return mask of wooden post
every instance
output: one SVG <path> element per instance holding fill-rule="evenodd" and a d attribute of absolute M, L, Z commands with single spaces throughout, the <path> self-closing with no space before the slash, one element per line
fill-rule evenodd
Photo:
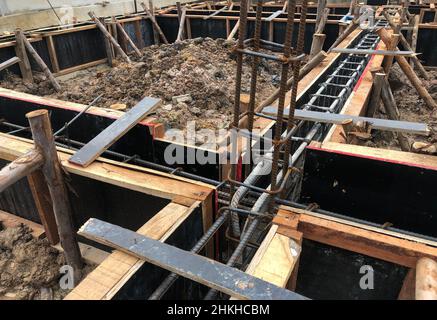
<path fill-rule="evenodd" d="M 394 60 L 394 56 L 392 55 L 388 55 L 390 56 L 386 56 L 384 60 L 384 71 L 386 75 L 386 77 L 388 77 Z M 387 50 L 391 51 L 395 51 L 398 45 L 399 39 L 400 39 L 400 35 L 398 34 L 392 34 L 392 36 L 390 46 L 387 47 Z"/>
<path fill-rule="evenodd" d="M 413 55 L 410 59 L 416 66 L 418 70 L 422 77 L 426 78 L 424 79 L 429 79 L 429 77 L 425 69 L 416 55 Z M 413 51 L 415 52 L 412 47 L 402 33 L 399 32 L 399 40 L 404 49 L 408 51 Z M 392 18 L 385 12 L 383 12 L 383 14 L 386 19 L 389 23 L 392 29 L 395 30 L 397 27 Z M 412 34 L 412 29 L 411 31 L 411 36 Z"/>
<path fill-rule="evenodd" d="M 416 268 L 416 283 L 415 287 L 416 291 L 415 296 L 416 300 L 437 300 L 437 262 L 429 258 L 422 258 L 418 260 Z"/>
<path fill-rule="evenodd" d="M 58 232 L 51 199 L 49 191 L 42 172 L 41 170 L 36 170 L 36 171 L 27 176 L 27 178 L 32 194 L 40 219 L 45 231 L 46 236 L 49 241 L 52 245 L 59 243 L 59 236 Z"/>
<path fill-rule="evenodd" d="M 183 39 L 184 27 L 186 15 L 186 8 L 185 6 L 182 10 L 181 18 L 179 26 L 178 34 L 176 40 L 177 43 Z"/>
<path fill-rule="evenodd" d="M 55 216 L 62 248 L 63 248 L 67 264 L 73 268 L 74 272 L 75 284 L 79 281 L 83 264 L 79 248 L 73 223 L 70 202 L 67 189 L 63 179 L 63 174 L 57 153 L 49 117 L 47 110 L 36 110 L 25 115 L 29 121 L 36 150 L 43 154 L 44 162 L 42 169 L 51 197 L 53 204 L 53 209 Z"/>
<path fill-rule="evenodd" d="M 399 120 L 399 118 L 396 103 L 390 88 L 388 81 L 384 75 L 383 79 L 383 83 L 381 93 L 382 100 L 385 108 L 386 113 L 388 118 L 392 120 Z M 411 149 L 410 144 L 407 137 L 401 132 L 396 133 L 402 151 L 407 151 L 408 153 Z"/>
<path fill-rule="evenodd" d="M 57 74 L 60 70 L 59 64 L 56 51 L 55 49 L 53 36 L 49 36 L 46 38 L 47 42 L 47 46 L 51 63 L 53 72 Z"/>
<path fill-rule="evenodd" d="M 61 91 L 61 87 L 56 79 L 45 63 L 42 59 L 38 54 L 31 44 L 23 34 L 22 33 L 18 35 L 20 36 L 27 50 L 39 66 L 50 81 L 55 89 L 57 91 Z"/>
<path fill-rule="evenodd" d="M 139 48 L 141 49 L 145 47 L 145 46 L 142 35 L 140 21 L 138 20 L 134 22 L 134 24 L 135 32 Z"/>
<path fill-rule="evenodd" d="M 152 22 L 152 26 L 154 38 L 154 42 L 155 44 L 159 44 L 159 34 L 156 29 L 153 23 Z M 153 0 L 149 0 L 149 6 L 150 14 L 153 16 L 155 16 L 155 8 L 154 10 Z"/>
<path fill-rule="evenodd" d="M 33 149 L 27 153 L 10 163 L 4 167 L 0 171 L 0 193 L 21 179 L 25 177 L 29 174 L 41 167 L 44 161 L 43 155 L 37 150 Z"/>
<path fill-rule="evenodd" d="M 229 35 L 227 39 L 228 41 L 233 39 L 235 35 L 239 28 L 240 20 L 241 19 L 238 19 L 235 25 Z"/>
<path fill-rule="evenodd" d="M 130 59 L 124 51 L 123 51 L 118 43 L 111 35 L 104 26 L 95 15 L 93 12 L 89 12 L 88 14 L 91 18 L 96 24 L 96 25 L 108 40 L 111 42 L 115 49 L 123 58 L 126 62 L 131 63 Z"/>
<path fill-rule="evenodd" d="M 142 6 L 146 14 L 151 21 L 154 27 L 157 31 L 162 40 L 165 44 L 167 44 L 169 43 L 167 39 L 159 26 L 154 15 L 148 10 L 144 3 L 141 3 Z"/>
<path fill-rule="evenodd" d="M 14 57 L 5 61 L 0 64 L 0 71 L 5 69 L 15 64 L 20 62 L 21 61 L 18 57 Z"/>
<path fill-rule="evenodd" d="M 123 50 L 123 46 L 122 46 L 120 41 L 119 40 L 117 29 L 116 20 L 115 16 L 112 16 L 111 18 L 111 22 L 110 26 L 112 35 L 117 42 L 119 43 Z M 115 57 L 117 56 L 117 52 L 115 49 L 113 45 L 112 48 L 113 56 Z"/>
<path fill-rule="evenodd" d="M 375 114 L 380 104 L 381 94 L 382 87 L 384 83 L 385 74 L 377 72 L 375 73 L 372 72 L 373 78 L 373 84 L 370 101 L 369 102 L 367 110 L 367 116 L 370 117 L 374 117 Z"/>
<path fill-rule="evenodd" d="M 319 0 L 317 3 L 317 11 L 316 22 L 316 26 L 315 30 L 317 30 L 322 18 L 323 17 L 326 6 L 327 1 L 325 0 Z"/>
<path fill-rule="evenodd" d="M 326 35 L 324 34 L 314 34 L 313 37 L 310 54 L 310 59 L 319 53 L 323 48 L 324 43 L 326 38 Z"/>
<path fill-rule="evenodd" d="M 414 24 L 412 33 L 411 46 L 413 52 L 416 52 L 417 45 L 418 31 L 419 27 L 419 23 L 417 15 L 414 18 Z"/>
<path fill-rule="evenodd" d="M 126 39 L 133 49 L 138 57 L 140 58 L 142 57 L 142 53 L 141 52 L 137 47 L 124 29 L 122 25 L 117 21 L 116 22 L 116 26 L 121 35 Z"/>
<path fill-rule="evenodd" d="M 20 69 L 23 79 L 24 83 L 33 83 L 33 77 L 31 67 L 26 51 L 23 40 L 22 32 L 21 29 L 17 29 L 15 32 L 16 43 L 15 50 L 17 56 L 20 60 L 19 67 L 20 65 Z"/>
<path fill-rule="evenodd" d="M 179 1 L 177 2 L 176 3 L 178 18 L 179 25 L 178 36 L 176 37 L 179 37 L 180 27 L 182 19 L 183 11 L 182 7 L 180 2 Z M 184 36 L 184 30 L 182 27 L 182 34 L 180 40 L 182 40 Z M 176 41 L 178 41 L 177 38 Z"/>
<path fill-rule="evenodd" d="M 187 16 L 186 18 L 186 37 L 187 39 L 191 39 L 192 37 L 191 25 L 191 21 Z"/>
<path fill-rule="evenodd" d="M 106 55 L 107 57 L 108 65 L 111 67 L 113 67 L 113 57 L 111 43 L 108 38 L 109 37 L 103 36 L 104 42 Z M 106 24 L 104 18 L 100 17 L 99 20 L 103 27 L 107 30 Z"/>
<path fill-rule="evenodd" d="M 405 57 L 397 55 L 396 60 L 401 68 L 412 84 L 416 89 L 419 95 L 425 102 L 427 106 L 431 109 L 437 109 L 437 104 L 426 89 L 422 82 L 417 76 L 414 71 L 408 63 Z M 387 47 L 390 43 L 390 39 L 388 31 L 382 28 L 377 31 L 378 34 Z"/>

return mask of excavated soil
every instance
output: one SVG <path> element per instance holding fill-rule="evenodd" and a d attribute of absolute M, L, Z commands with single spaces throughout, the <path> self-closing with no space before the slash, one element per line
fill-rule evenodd
<path fill-rule="evenodd" d="M 85 76 L 81 76 L 61 82 L 64 91 L 58 93 L 54 92 L 47 80 L 41 80 L 32 85 L 23 85 L 21 78 L 9 77 L 1 86 L 25 92 L 84 104 L 88 104 L 101 93 L 105 94 L 96 105 L 108 108 L 115 104 L 125 104 L 128 109 L 132 107 L 146 95 L 163 99 L 163 105 L 157 112 L 158 121 L 166 123 L 168 127 L 183 129 L 189 120 L 196 120 L 196 129 L 208 128 L 218 129 L 227 127 L 231 120 L 235 89 L 236 57 L 231 51 L 235 43 L 223 39 L 197 38 L 173 44 L 147 47 L 143 49 L 144 56 L 140 59 L 132 57 L 135 62 L 131 65 L 118 61 L 118 65 L 108 70 L 92 72 Z M 267 62 L 261 58 L 258 78 L 257 99 L 266 98 L 278 85 L 279 63 Z M 250 86 L 251 57 L 245 57 L 242 81 L 242 93 L 248 93 Z M 189 95 L 188 101 L 174 101 L 173 96 Z"/>
<path fill-rule="evenodd" d="M 61 289 L 59 285 L 59 280 L 61 276 L 59 270 L 65 263 L 64 256 L 56 248 L 51 247 L 47 239 L 36 239 L 32 236 L 31 231 L 27 226 L 23 225 L 3 229 L 0 222 L 0 300 L 60 300 L 70 291 Z M 92 269 L 93 267 L 87 265 L 86 269 Z"/>
<path fill-rule="evenodd" d="M 429 145 L 433 145 L 437 143 L 437 110 L 430 110 L 425 103 L 419 96 L 417 92 L 408 79 L 396 63 L 392 68 L 389 75 L 389 82 L 399 110 L 400 120 L 414 122 L 427 123 L 431 131 L 430 135 L 426 136 L 410 134 L 406 135 L 411 146 L 415 142 L 420 142 Z M 372 139 L 361 144 L 373 147 L 396 150 L 401 150 L 398 142 L 394 134 L 390 132 L 376 130 L 372 132 Z M 437 70 L 428 71 L 429 80 L 421 79 L 424 85 L 434 99 L 437 100 Z M 374 118 L 387 118 L 382 103 Z"/>

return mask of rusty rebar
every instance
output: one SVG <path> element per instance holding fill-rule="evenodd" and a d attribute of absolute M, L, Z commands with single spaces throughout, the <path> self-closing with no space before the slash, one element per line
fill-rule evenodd
<path fill-rule="evenodd" d="M 259 57 L 253 56 L 251 75 L 250 94 L 250 98 L 247 112 L 248 114 L 248 131 L 252 133 L 253 129 L 254 118 L 254 114 L 256 99 L 257 78 L 259 65 Z M 258 0 L 256 8 L 256 15 L 254 35 L 253 42 L 253 50 L 257 53 L 260 49 L 261 25 L 262 14 L 263 10 L 263 0 Z M 249 156 L 249 163 L 248 167 L 250 168 L 252 160 L 252 134 L 249 139 L 248 148 L 247 152 Z"/>
<path fill-rule="evenodd" d="M 297 43 L 295 53 L 297 56 L 303 53 L 305 36 L 306 18 L 307 12 L 308 0 L 303 0 L 302 2 Z M 294 114 L 296 106 L 297 93 L 298 87 L 298 81 L 294 81 L 292 85 L 291 92 L 290 102 L 289 107 L 289 114 L 287 124 L 287 132 L 291 131 L 294 125 Z M 283 162 L 284 164 L 283 169 L 285 173 L 288 168 L 289 156 L 291 151 L 292 143 L 291 138 L 286 143 L 284 154 Z M 300 61 L 293 62 L 293 79 L 298 79 L 300 71 L 301 65 Z"/>
<path fill-rule="evenodd" d="M 282 133 L 283 121 L 283 114 L 285 102 L 285 97 L 287 89 L 287 84 L 289 67 L 289 63 L 283 63 L 281 73 L 280 88 L 278 98 L 277 119 L 275 133 L 273 142 L 274 146 L 272 163 L 271 178 L 271 190 L 276 191 L 277 187 L 278 163 L 280 154 L 280 146 L 279 141 Z M 284 44 L 284 50 L 283 54 L 287 61 L 291 54 L 291 46 L 292 40 L 295 8 L 296 6 L 296 0 L 288 0 L 288 6 L 286 30 Z M 270 204 L 274 204 L 273 200 Z"/>
<path fill-rule="evenodd" d="M 238 147 L 238 131 L 240 111 L 240 103 L 241 85 L 242 75 L 243 53 L 236 50 L 237 57 L 236 62 L 237 62 L 236 81 L 234 105 L 234 114 L 231 131 L 231 176 L 235 181 L 237 177 L 237 161 L 236 161 L 238 157 L 237 153 Z M 244 42 L 246 34 L 247 22 L 247 4 L 248 0 L 241 0 L 240 5 L 240 18 L 239 33 L 237 45 L 237 49 L 244 49 Z M 238 219 L 232 219 L 232 232 L 234 237 L 239 237 L 239 230 Z M 234 193 L 234 185 L 231 184 L 231 195 L 235 194 Z"/>

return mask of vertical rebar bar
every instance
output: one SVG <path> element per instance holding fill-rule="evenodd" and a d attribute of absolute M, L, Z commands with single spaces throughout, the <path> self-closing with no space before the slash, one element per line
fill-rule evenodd
<path fill-rule="evenodd" d="M 238 147 L 238 130 L 240 114 L 240 103 L 241 85 L 242 75 L 243 53 L 236 50 L 237 58 L 236 85 L 235 91 L 234 108 L 234 114 L 231 132 L 231 176 L 233 180 L 237 180 L 237 163 L 238 157 L 237 153 Z M 244 42 L 246 34 L 247 22 L 247 8 L 248 0 L 241 0 L 240 5 L 240 15 L 239 36 L 237 44 L 237 49 L 244 49 Z M 232 220 L 231 223 L 231 227 L 232 235 L 237 238 L 240 236 L 240 229 L 238 215 L 231 213 Z M 231 182 L 231 195 L 233 195 L 235 187 Z"/>
<path fill-rule="evenodd" d="M 256 99 L 257 78 L 259 65 L 259 56 L 253 56 L 251 75 L 250 93 L 250 97 L 248 109 L 248 125 L 247 129 L 251 134 L 253 130 L 254 114 Z M 263 8 L 263 0 L 258 0 L 257 2 L 256 11 L 255 28 L 254 32 L 253 51 L 258 52 L 260 48 L 261 27 L 261 23 Z M 252 160 L 252 135 L 250 135 L 248 145 L 248 151 L 247 149 L 249 160 L 248 169 L 250 169 Z"/>
<path fill-rule="evenodd" d="M 296 79 L 292 84 L 290 101 L 289 108 L 289 113 L 287 123 L 287 133 L 291 130 L 294 125 L 294 115 L 296 104 L 297 93 L 298 87 L 298 81 L 300 70 L 301 65 L 300 61 L 295 61 L 293 64 L 293 78 Z M 306 22 L 307 8 L 308 0 L 303 0 L 302 3 L 300 20 L 297 43 L 295 52 L 296 56 L 297 56 L 303 53 L 304 47 L 305 32 Z M 290 138 L 286 143 L 283 161 L 284 161 L 283 169 L 284 173 L 288 170 L 289 156 L 291 150 L 292 142 Z"/>
<path fill-rule="evenodd" d="M 287 61 L 283 64 L 281 72 L 280 89 L 278 99 L 277 118 L 274 138 L 273 140 L 274 148 L 272 160 L 271 183 L 271 190 L 275 191 L 277 188 L 278 162 L 281 148 L 280 139 L 282 133 L 283 121 L 283 114 L 285 102 L 285 97 L 287 89 L 286 86 L 288 78 L 289 64 L 288 60 L 291 54 L 291 48 L 294 23 L 294 17 L 296 4 L 296 0 L 288 0 L 288 8 L 286 30 L 284 44 L 284 57 Z"/>

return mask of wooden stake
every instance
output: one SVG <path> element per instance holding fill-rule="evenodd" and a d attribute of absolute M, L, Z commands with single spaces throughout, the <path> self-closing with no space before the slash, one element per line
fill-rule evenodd
<path fill-rule="evenodd" d="M 75 284 L 79 281 L 83 264 L 79 248 L 73 223 L 70 202 L 67 189 L 64 181 L 63 174 L 57 153 L 49 117 L 47 110 L 36 110 L 25 115 L 29 121 L 36 150 L 43 154 L 44 162 L 42 169 L 51 197 L 53 204 L 53 209 L 55 216 L 62 248 L 63 248 L 67 264 L 73 268 L 74 272 Z"/>
<path fill-rule="evenodd" d="M 96 25 L 107 39 L 111 42 L 115 49 L 120 55 L 127 63 L 131 63 L 130 59 L 124 51 L 123 51 L 118 43 L 111 35 L 104 26 L 95 15 L 93 12 L 89 12 L 88 14 L 91 18 L 96 24 Z"/>
<path fill-rule="evenodd" d="M 143 8 L 146 14 L 151 21 L 154 27 L 157 31 L 162 40 L 165 44 L 167 44 L 169 43 L 167 39 L 159 26 L 154 15 L 148 10 L 144 3 L 140 3 Z"/>
<path fill-rule="evenodd" d="M 186 8 L 185 6 L 182 10 L 182 12 L 179 27 L 178 34 L 176 40 L 177 43 L 183 39 L 184 27 L 186 15 Z"/>
<path fill-rule="evenodd" d="M 227 39 L 228 41 L 233 39 L 239 28 L 240 23 L 240 19 L 238 19 L 235 25 L 229 35 Z"/>
<path fill-rule="evenodd" d="M 379 72 L 371 74 L 373 75 L 373 84 L 370 101 L 369 102 L 367 110 L 367 116 L 373 118 L 380 105 L 381 93 L 382 88 L 384 83 L 385 74 L 383 73 L 377 73 Z"/>
<path fill-rule="evenodd" d="M 155 44 L 159 44 L 159 34 L 156 29 L 153 23 L 152 22 L 152 26 L 154 38 L 154 42 Z M 155 16 L 155 8 L 154 10 L 153 0 L 149 0 L 149 6 L 150 14 L 153 16 Z"/>
<path fill-rule="evenodd" d="M 131 46 L 135 52 L 138 57 L 141 58 L 142 56 L 142 54 L 135 44 L 129 36 L 121 24 L 117 21 L 116 22 L 116 26 L 118 29 L 118 30 L 128 42 Z"/>
<path fill-rule="evenodd" d="M 12 58 L 7 60 L 0 64 L 0 71 L 5 69 L 15 64 L 20 62 L 21 61 L 18 57 L 14 57 Z"/>
<path fill-rule="evenodd" d="M 115 40 L 119 43 L 123 50 L 125 50 L 124 49 L 119 39 L 118 35 L 116 22 L 117 22 L 115 17 L 113 15 L 111 18 L 110 30 L 111 28 L 111 33 Z M 115 46 L 112 46 L 112 50 L 114 58 L 115 57 L 117 57 L 117 53 L 114 47 Z"/>
<path fill-rule="evenodd" d="M 419 72 L 423 78 L 428 79 L 429 79 L 429 77 L 425 69 L 416 55 L 412 55 L 410 59 L 416 66 Z M 404 49 L 408 51 L 412 51 L 415 52 L 408 42 L 407 40 L 402 33 L 399 33 L 399 40 Z M 397 27 L 392 18 L 385 12 L 383 12 L 383 14 L 386 19 L 389 23 L 392 29 L 395 30 Z M 412 36 L 412 31 L 411 34 Z"/>
<path fill-rule="evenodd" d="M 416 300 L 437 300 L 437 262 L 429 258 L 422 258 L 418 260 L 416 270 L 416 281 L 415 290 L 416 288 L 415 296 Z"/>
<path fill-rule="evenodd" d="M 55 48 L 54 43 L 53 36 L 49 36 L 45 39 L 47 39 L 47 46 L 51 63 L 53 72 L 57 74 L 60 70 L 59 64 Z"/>
<path fill-rule="evenodd" d="M 399 118 L 396 103 L 392 93 L 387 79 L 384 76 L 383 83 L 381 93 L 382 100 L 385 108 L 386 113 L 388 118 L 392 120 L 399 120 Z M 411 147 L 405 135 L 400 132 L 396 133 L 402 151 L 406 151 L 409 152 Z"/>
<path fill-rule="evenodd" d="M 111 67 L 113 67 L 113 56 L 111 43 L 108 37 L 104 36 L 103 38 L 104 40 L 105 50 L 107 58 L 108 64 Z M 105 19 L 101 17 L 102 18 L 99 18 L 100 23 L 102 24 L 106 31 L 107 29 Z"/>
<path fill-rule="evenodd" d="M 394 60 L 394 56 L 393 55 L 389 55 L 384 58 L 384 71 L 386 75 L 386 77 L 388 77 Z M 392 34 L 392 38 L 391 41 L 390 46 L 387 47 L 387 50 L 392 51 L 393 51 L 397 48 L 400 37 L 400 35 L 398 34 Z"/>
<path fill-rule="evenodd" d="M 23 78 L 24 83 L 33 83 L 33 77 L 31 67 L 26 51 L 23 40 L 24 35 L 22 33 L 21 29 L 17 29 L 15 32 L 16 43 L 15 50 L 17 56 L 20 60 L 19 64 L 21 73 Z"/>
<path fill-rule="evenodd" d="M 22 32 L 19 36 L 21 37 L 26 48 L 29 53 L 42 70 L 47 77 L 49 79 L 56 91 L 61 91 L 61 87 L 56 79 L 45 63 L 42 59 L 38 54 L 31 44 L 24 35 Z"/>
<path fill-rule="evenodd" d="M 437 104 L 426 89 L 422 82 L 417 76 L 414 71 L 403 56 L 396 56 L 396 60 L 401 68 L 412 84 L 416 89 L 419 95 L 425 102 L 427 106 L 431 109 L 437 109 Z M 387 47 L 390 43 L 390 38 L 387 30 L 383 29 L 376 31 L 386 45 Z"/>
<path fill-rule="evenodd" d="M 36 171 L 27 176 L 27 178 L 32 194 L 41 222 L 43 225 L 45 232 L 47 238 L 52 245 L 59 243 L 59 236 L 50 195 L 46 182 L 44 180 L 44 176 L 41 170 L 36 170 Z"/>
<path fill-rule="evenodd" d="M 319 0 L 317 3 L 317 12 L 315 30 L 317 30 L 323 17 L 326 6 L 327 1 L 325 0 Z M 320 33 L 322 33 L 321 31 Z"/>
<path fill-rule="evenodd" d="M 411 45 L 412 51 L 416 52 L 417 44 L 418 33 L 419 25 L 419 21 L 417 16 L 415 16 L 414 19 L 414 23 L 412 35 Z"/>
<path fill-rule="evenodd" d="M 10 163 L 4 167 L 0 171 L 0 193 L 21 179 L 25 177 L 29 174 L 33 172 L 42 166 L 44 159 L 42 155 L 39 151 L 34 149 Z"/>
<path fill-rule="evenodd" d="M 323 48 L 324 43 L 326 38 L 326 35 L 324 34 L 314 34 L 313 37 L 310 54 L 310 59 L 319 53 Z"/>

